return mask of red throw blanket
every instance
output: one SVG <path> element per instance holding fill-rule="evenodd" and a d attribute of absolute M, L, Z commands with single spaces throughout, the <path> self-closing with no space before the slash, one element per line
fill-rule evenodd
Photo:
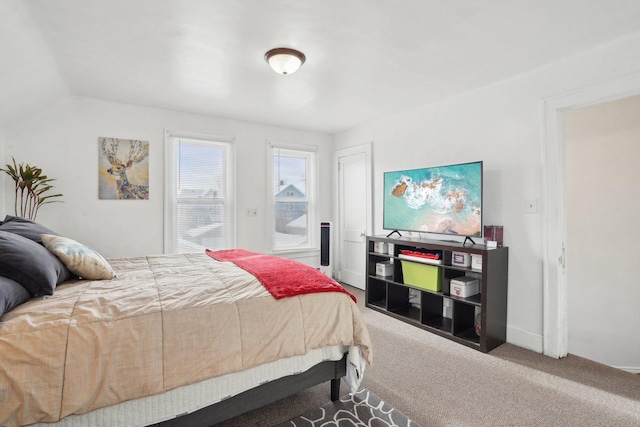
<path fill-rule="evenodd" d="M 276 299 L 303 294 L 322 292 L 340 292 L 348 294 L 357 303 L 356 297 L 347 291 L 338 283 L 326 275 L 311 267 L 296 261 L 276 256 L 267 255 L 240 249 L 212 251 L 207 249 L 206 254 L 219 261 L 230 261 L 255 276 Z"/>

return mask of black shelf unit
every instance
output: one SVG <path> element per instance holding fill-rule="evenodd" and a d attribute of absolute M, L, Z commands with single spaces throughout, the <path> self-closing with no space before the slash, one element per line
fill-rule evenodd
<path fill-rule="evenodd" d="M 507 303 L 508 281 L 508 247 L 488 249 L 483 245 L 458 243 L 405 237 L 393 238 L 382 236 L 367 236 L 367 281 L 365 295 L 365 305 L 370 308 L 480 351 L 488 352 L 506 341 Z M 441 282 L 441 291 L 436 292 L 403 283 L 402 260 L 399 256 L 401 250 L 422 251 L 439 251 L 442 255 L 442 264 L 435 266 Z M 450 295 L 450 280 L 461 276 L 472 276 L 479 279 L 481 292 L 466 298 Z M 452 265 L 452 252 L 462 252 L 479 256 L 482 260 L 482 270 Z M 393 262 L 392 274 L 388 276 L 376 276 L 376 264 L 380 262 Z M 375 251 L 376 243 L 393 244 L 393 250 L 380 253 Z M 480 315 L 480 334 L 476 333 L 475 322 L 476 314 Z"/>

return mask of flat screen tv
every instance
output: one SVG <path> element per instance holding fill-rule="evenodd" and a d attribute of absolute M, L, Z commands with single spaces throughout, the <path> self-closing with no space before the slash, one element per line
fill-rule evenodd
<path fill-rule="evenodd" d="M 421 232 L 472 237 L 482 237 L 483 169 L 482 161 L 408 170 L 384 172 L 383 225 L 384 230 Z"/>

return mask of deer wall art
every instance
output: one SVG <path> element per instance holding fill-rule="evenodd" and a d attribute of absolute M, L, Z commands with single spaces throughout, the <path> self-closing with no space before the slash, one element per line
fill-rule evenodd
<path fill-rule="evenodd" d="M 100 157 L 100 182 L 99 195 L 100 199 L 118 199 L 145 200 L 149 199 L 149 188 L 148 167 L 149 145 L 147 141 L 107 138 L 100 137 L 99 141 Z"/>

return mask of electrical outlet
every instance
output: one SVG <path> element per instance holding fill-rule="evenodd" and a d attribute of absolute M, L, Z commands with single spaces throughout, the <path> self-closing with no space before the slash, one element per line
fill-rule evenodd
<path fill-rule="evenodd" d="M 258 216 L 257 215 L 257 208 L 248 208 L 247 211 L 247 216 L 254 217 Z"/>

